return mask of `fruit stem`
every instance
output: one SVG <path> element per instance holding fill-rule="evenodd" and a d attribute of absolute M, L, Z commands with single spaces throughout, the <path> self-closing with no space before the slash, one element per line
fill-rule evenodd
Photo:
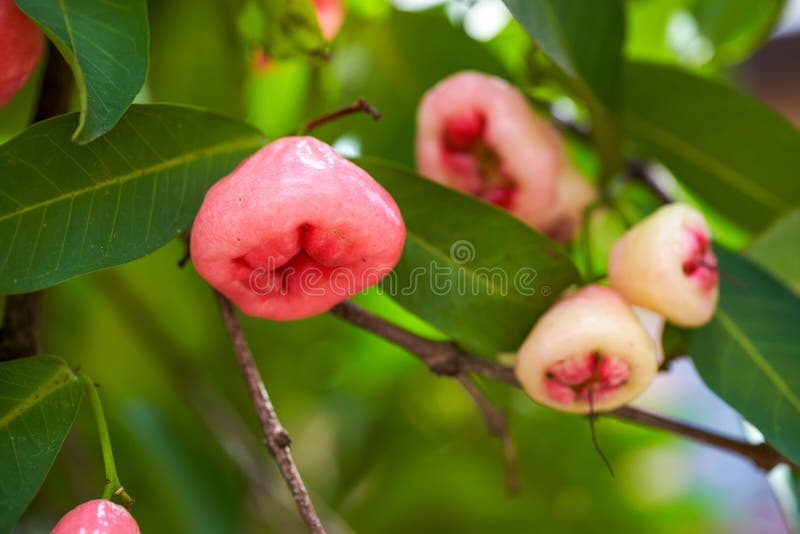
<path fill-rule="evenodd" d="M 602 460 L 608 469 L 612 478 L 614 478 L 614 471 L 610 461 L 605 454 L 599 444 L 595 424 L 595 420 L 597 416 L 596 412 L 594 411 L 594 407 L 592 385 L 590 385 L 587 392 L 589 408 L 588 418 L 589 418 L 590 429 L 593 445 Z"/>
<path fill-rule="evenodd" d="M 338 119 L 344 116 L 355 113 L 362 112 L 369 114 L 375 120 L 380 119 L 381 115 L 379 111 L 375 108 L 364 98 L 360 98 L 355 103 L 343 108 L 310 120 L 306 122 L 300 133 L 305 134 L 324 124 Z"/>
<path fill-rule="evenodd" d="M 82 370 L 78 370 L 77 374 L 84 383 L 95 420 L 98 431 L 105 470 L 106 484 L 102 495 L 102 499 L 109 499 L 113 496 L 119 497 L 126 507 L 130 507 L 134 501 L 121 484 L 117 473 L 107 425 L 98 391 L 98 385 Z"/>
<path fill-rule="evenodd" d="M 595 210 L 603 205 L 603 200 L 595 200 L 584 209 L 582 219 L 582 231 L 583 253 L 585 256 L 585 270 L 584 279 L 591 280 L 598 278 L 594 268 L 592 258 L 591 223 L 590 219 Z"/>

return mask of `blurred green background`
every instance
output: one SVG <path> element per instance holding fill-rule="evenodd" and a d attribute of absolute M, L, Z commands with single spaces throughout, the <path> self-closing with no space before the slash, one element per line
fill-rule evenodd
<path fill-rule="evenodd" d="M 599 439 L 617 474 L 613 479 L 593 448 L 587 420 L 537 407 L 519 391 L 487 382 L 481 386 L 508 414 L 518 453 L 522 493 L 512 496 L 507 493 L 500 443 L 489 435 L 474 405 L 455 381 L 433 376 L 410 355 L 329 315 L 287 324 L 244 318 L 245 330 L 282 421 L 293 438 L 293 453 L 323 520 L 332 532 L 617 532 L 678 533 L 743 532 L 752 525 L 778 529 L 779 517 L 765 481 L 745 462 L 654 432 L 602 418 L 597 425 Z M 70 281 L 45 292 L 43 352 L 57 354 L 87 371 L 100 384 L 122 482 L 137 501 L 133 512 L 144 533 L 304 532 L 289 495 L 261 441 L 256 420 L 210 290 L 190 267 L 178 268 L 184 245 L 175 242 L 145 259 Z M 333 43 L 331 61 L 315 62 L 300 58 L 259 65 L 246 41 L 249 8 L 246 0 L 151 0 L 151 60 L 149 81 L 139 100 L 189 103 L 250 121 L 273 138 L 296 130 L 306 119 L 365 97 L 384 114 L 377 124 L 366 116 L 352 116 L 314 133 L 346 152 L 375 155 L 413 166 L 414 111 L 421 94 L 438 80 L 458 70 L 471 69 L 499 74 L 518 82 L 536 82 L 540 74 L 528 55 L 529 40 L 514 22 L 486 43 L 465 34 L 463 20 L 481 29 L 462 1 L 416 13 L 401 12 L 383 0 L 349 0 L 346 24 Z M 75 503 L 100 496 L 103 472 L 95 425 L 85 405 L 48 479 L 17 529 L 20 533 L 45 532 Z M 716 68 L 744 57 L 735 46 L 747 36 L 723 41 L 719 54 L 680 52 L 659 40 L 676 9 L 690 2 L 637 0 L 628 53 L 683 63 L 720 75 L 730 75 Z M 651 408 L 694 416 L 689 398 L 708 401 L 708 414 L 725 413 L 735 431 L 738 422 L 697 385 L 673 380 L 644 401 Z M 357 299 L 375 312 L 425 332 L 431 331 L 374 290 Z M 17 111 L 18 118 L 4 120 L 3 137 L 27 119 Z M 538 84 L 540 96 L 557 98 L 559 89 Z"/>

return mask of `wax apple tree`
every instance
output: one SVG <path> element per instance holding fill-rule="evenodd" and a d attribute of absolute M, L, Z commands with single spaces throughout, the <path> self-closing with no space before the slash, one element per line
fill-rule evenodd
<path fill-rule="evenodd" d="M 0 484 L 0 532 L 482 532 L 649 532 L 772 531 L 796 529 L 800 450 L 800 185 L 800 131 L 749 91 L 746 58 L 766 46 L 785 3 L 720 0 L 442 0 L 434 6 L 387 0 L 0 0 Z"/>

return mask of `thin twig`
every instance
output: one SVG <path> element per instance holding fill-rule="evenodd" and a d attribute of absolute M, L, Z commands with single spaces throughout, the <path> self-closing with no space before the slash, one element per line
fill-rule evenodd
<path fill-rule="evenodd" d="M 281 424 L 276 413 L 245 338 L 232 304 L 223 294 L 215 292 L 227 330 L 243 375 L 248 386 L 251 398 L 259 419 L 266 444 L 275 459 L 280 471 L 290 490 L 299 511 L 310 532 L 317 534 L 325 532 L 297 468 L 292 458 L 290 449 L 291 439 Z"/>
<path fill-rule="evenodd" d="M 410 332 L 371 313 L 348 301 L 333 306 L 331 312 L 364 329 L 372 332 L 406 349 L 417 357 L 433 372 L 440 375 L 456 376 L 462 373 L 472 373 L 520 387 L 512 368 L 498 362 L 479 357 L 464 350 L 453 343 L 429 339 Z M 768 443 L 752 444 L 724 436 L 658 415 L 627 406 L 603 415 L 670 432 L 748 458 L 757 466 L 766 471 L 782 463 L 796 467 L 800 466 L 786 457 Z"/>
<path fill-rule="evenodd" d="M 649 164 L 640 160 L 629 159 L 626 163 L 626 170 L 628 176 L 640 181 L 650 189 L 662 203 L 667 204 L 675 201 L 671 194 L 664 189 L 653 176 Z"/>
<path fill-rule="evenodd" d="M 460 372 L 455 378 L 472 399 L 480 411 L 485 421 L 489 433 L 499 439 L 502 444 L 508 492 L 513 495 L 519 493 L 520 485 L 517 469 L 516 450 L 513 439 L 509 430 L 505 414 L 488 399 L 469 375 Z"/>
<path fill-rule="evenodd" d="M 381 115 L 379 111 L 371 105 L 364 98 L 360 98 L 358 101 L 351 105 L 333 112 L 321 116 L 306 122 L 303 131 L 307 133 L 324 124 L 338 119 L 344 116 L 355 113 L 362 112 L 366 113 L 376 120 L 380 119 Z"/>

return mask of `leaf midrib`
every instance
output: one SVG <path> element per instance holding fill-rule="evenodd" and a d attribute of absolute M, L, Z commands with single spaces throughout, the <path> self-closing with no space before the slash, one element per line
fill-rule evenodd
<path fill-rule="evenodd" d="M 448 263 L 451 258 L 434 245 L 423 239 L 418 234 L 411 232 L 407 232 L 407 238 L 412 240 L 438 260 L 444 260 L 444 263 Z M 503 299 L 507 299 L 515 302 L 533 310 L 537 309 L 530 300 L 518 298 L 517 294 L 509 290 L 506 295 L 502 295 L 500 289 L 494 284 L 489 282 L 488 277 L 479 277 L 483 280 L 487 280 L 481 284 L 487 288 L 491 287 L 495 290 L 493 294 L 486 294 L 489 298 L 499 294 Z M 463 264 L 458 264 L 458 267 L 463 269 L 474 278 L 475 270 L 468 267 Z"/>
<path fill-rule="evenodd" d="M 50 206 L 58 203 L 120 184 L 151 174 L 160 172 L 180 165 L 194 162 L 203 158 L 226 152 L 233 152 L 240 149 L 260 147 L 263 143 L 261 136 L 254 136 L 243 139 L 223 143 L 184 153 L 179 156 L 117 176 L 104 180 L 83 188 L 70 191 L 49 199 L 23 207 L 0 216 L 0 222 L 22 215 L 28 212 Z"/>
<path fill-rule="evenodd" d="M 57 390 L 63 387 L 72 381 L 77 379 L 70 369 L 63 365 L 49 380 L 27 395 L 7 413 L 0 417 L 0 428 L 5 428 L 14 420 L 21 416 L 27 411 L 43 399 L 47 397 Z"/>
<path fill-rule="evenodd" d="M 788 384 L 783 380 L 778 372 L 771 366 L 767 360 L 755 346 L 747 336 L 722 309 L 718 309 L 715 318 L 719 320 L 723 327 L 740 346 L 744 352 L 776 388 L 789 402 L 799 413 L 800 411 L 800 399 L 792 391 Z"/>
<path fill-rule="evenodd" d="M 668 148 L 708 174 L 717 178 L 731 187 L 739 190 L 757 199 L 763 204 L 779 212 L 783 212 L 790 208 L 789 204 L 784 203 L 780 197 L 771 194 L 769 190 L 760 188 L 745 176 L 709 157 L 665 130 L 661 129 L 637 115 L 627 111 L 625 118 L 628 128 L 654 143 Z"/>

